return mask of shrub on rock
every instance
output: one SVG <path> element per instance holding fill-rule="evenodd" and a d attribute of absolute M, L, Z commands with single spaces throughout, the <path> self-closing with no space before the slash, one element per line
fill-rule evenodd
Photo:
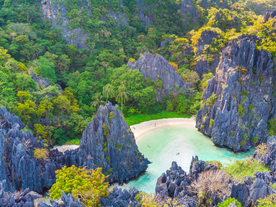
<path fill-rule="evenodd" d="M 109 183 L 105 182 L 105 179 L 109 176 L 106 176 L 101 172 L 102 168 L 98 168 L 95 170 L 88 170 L 85 168 L 78 168 L 73 165 L 72 167 L 64 167 L 60 170 L 56 170 L 56 174 L 57 179 L 55 183 L 50 190 L 50 199 L 59 199 L 62 195 L 62 190 L 66 194 L 72 194 L 75 200 L 80 199 L 83 205 L 88 206 L 98 206 L 101 197 L 107 197 L 109 193 L 108 190 Z"/>

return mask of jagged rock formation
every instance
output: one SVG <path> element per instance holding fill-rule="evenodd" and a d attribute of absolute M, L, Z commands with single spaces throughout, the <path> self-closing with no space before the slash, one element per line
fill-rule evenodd
<path fill-rule="evenodd" d="M 158 201 L 165 201 L 170 198 L 176 200 L 179 205 L 193 207 L 197 207 L 197 195 L 193 192 L 191 192 L 190 184 L 194 181 L 196 181 L 201 173 L 209 171 L 209 170 L 216 171 L 217 169 L 214 165 L 208 164 L 206 162 L 198 160 L 197 156 L 191 161 L 190 171 L 188 175 L 182 169 L 176 162 L 172 162 L 172 167 L 160 176 L 157 181 L 156 188 L 156 194 Z M 249 177 L 243 182 L 236 182 L 229 180 L 228 188 L 229 190 L 229 195 L 224 195 L 223 197 L 219 197 L 215 192 L 213 192 L 212 199 L 210 206 L 217 206 L 217 204 L 222 202 L 229 197 L 235 198 L 241 203 L 243 207 L 247 207 L 256 205 L 258 199 L 262 199 L 267 197 L 268 195 L 275 194 L 276 192 L 270 185 L 274 184 L 275 180 L 273 176 L 265 172 L 261 173 L 256 171 L 254 178 Z M 268 148 L 274 147 L 275 152 L 276 140 L 275 142 L 275 138 Z M 259 155 L 258 149 L 254 154 Z M 262 159 L 265 159 L 266 155 L 265 157 L 262 153 Z M 271 151 L 267 151 L 268 155 Z"/>
<path fill-rule="evenodd" d="M 180 10 L 181 12 L 184 16 L 184 26 L 186 27 L 189 25 L 187 24 L 192 25 L 197 25 L 198 23 L 197 19 L 198 15 L 198 14 L 196 10 L 193 6 L 190 0 L 183 0 L 180 5 Z"/>
<path fill-rule="evenodd" d="M 44 77 L 38 77 L 34 74 L 31 74 L 32 79 L 38 84 L 41 85 L 45 85 L 43 86 L 47 87 L 51 85 L 51 82 L 47 80 L 44 79 Z"/>
<path fill-rule="evenodd" d="M 83 206 L 79 200 L 78 198 L 78 201 L 75 201 L 74 197 L 70 194 L 67 195 L 63 192 L 62 191 L 63 197 L 62 195 L 61 199 L 63 202 L 63 204 L 59 204 L 55 201 L 53 200 L 49 201 L 51 202 L 51 206 L 48 205 L 44 203 L 40 202 L 38 205 L 38 207 L 83 207 Z"/>
<path fill-rule="evenodd" d="M 34 157 L 34 150 L 39 148 L 43 148 L 44 146 L 43 142 L 39 139 L 35 138 L 31 132 L 20 132 L 25 126 L 18 117 L 9 113 L 5 107 L 1 107 L 0 110 L 0 123 L 1 127 L 0 132 L 0 168 L 1 166 L 0 179 L 2 180 L 6 180 L 6 190 L 12 192 L 15 190 L 26 189 L 28 188 L 32 191 L 41 192 L 45 188 L 50 188 L 55 181 L 55 170 L 61 166 L 57 163 L 55 163 L 54 157 L 61 155 L 57 152 L 49 152 L 49 159 L 45 160 L 39 160 Z"/>
<path fill-rule="evenodd" d="M 6 180 L 2 180 L 0 183 L 0 206 L 3 207 L 34 207 L 33 200 L 37 199 L 43 197 L 35 192 L 29 190 L 28 188 L 21 192 L 13 193 L 10 192 L 6 190 Z"/>
<path fill-rule="evenodd" d="M 155 82 L 159 79 L 161 79 L 163 86 L 157 89 L 157 98 L 156 96 L 157 101 L 162 101 L 163 96 L 165 96 L 172 92 L 176 93 L 180 91 L 184 92 L 187 88 L 192 87 L 192 83 L 185 83 L 184 81 L 174 68 L 172 68 L 168 61 L 162 56 L 160 55 L 152 55 L 150 52 L 146 53 L 142 59 L 137 60 L 132 63 L 131 60 L 128 64 L 129 69 L 135 70 L 135 69 L 140 71 L 143 75 L 145 80 L 148 77 Z"/>
<path fill-rule="evenodd" d="M 94 169 L 98 167 L 102 167 L 104 173 L 108 173 L 109 175 L 108 181 L 112 183 L 117 182 L 122 183 L 132 178 L 136 178 L 147 169 L 147 166 L 150 162 L 140 153 L 136 144 L 134 136 L 131 130 L 123 118 L 121 111 L 118 110 L 118 106 L 113 106 L 110 102 L 104 107 L 100 106 L 97 113 L 92 122 L 90 122 L 84 132 L 80 143 L 80 147 L 73 151 L 65 152 L 64 158 L 65 157 L 64 161 L 67 166 L 75 165 L 76 166 L 87 166 Z"/>
<path fill-rule="evenodd" d="M 69 12 L 65 4 L 65 0 L 58 1 L 48 0 L 43 0 L 41 3 L 41 9 L 44 16 L 44 20 L 46 21 L 48 20 L 52 23 L 54 28 L 57 28 L 62 30 L 62 34 L 65 39 L 66 39 L 68 45 L 69 44 L 76 44 L 78 49 L 83 48 L 90 49 L 86 43 L 86 39 L 89 38 L 89 34 L 85 31 L 80 28 L 80 27 L 72 29 L 67 28 L 70 21 L 68 17 L 67 18 L 67 13 Z M 113 18 L 116 22 L 119 27 L 124 25 L 128 25 L 128 23 L 126 18 L 120 11 L 118 14 L 110 11 L 109 13 L 109 17 Z M 79 9 L 80 11 L 85 10 L 91 19 L 92 14 L 91 9 L 92 9 L 90 4 L 85 0 L 81 0 L 81 3 L 77 4 L 79 5 Z M 102 19 L 102 21 L 106 21 L 106 19 Z"/>
<path fill-rule="evenodd" d="M 119 189 L 116 187 L 115 187 L 109 195 L 108 198 L 101 198 L 101 206 L 106 206 L 119 207 L 123 206 L 132 207 L 139 207 L 141 206 L 139 202 L 135 199 L 135 197 L 139 192 L 137 189 L 133 188 L 128 191 L 126 190 Z"/>
<path fill-rule="evenodd" d="M 263 18 L 262 23 L 266 23 L 270 18 L 275 18 L 276 16 L 276 11 L 275 10 L 271 12 L 270 11 L 266 11 L 264 14 Z"/>
<path fill-rule="evenodd" d="M 206 57 L 202 57 L 198 60 L 194 70 L 198 73 L 198 74 L 201 79 L 204 73 L 208 73 L 208 69 L 209 70 L 214 74 L 216 73 L 216 69 L 219 63 L 220 59 L 220 57 L 219 56 L 215 54 L 216 55 L 207 54 L 209 55 L 205 55 Z M 196 57 L 198 57 L 202 54 L 205 47 L 205 45 L 211 45 L 214 39 L 218 39 L 219 38 L 219 34 L 217 32 L 205 30 L 201 33 L 201 35 L 197 42 L 196 49 L 197 50 Z M 208 64 L 207 59 L 206 60 L 207 57 L 213 59 L 213 62 L 212 62 Z"/>
<path fill-rule="evenodd" d="M 206 162 L 199 160 L 197 156 L 192 158 L 192 161 L 190 167 L 190 173 L 187 175 L 185 171 L 175 162 L 172 163 L 172 167 L 160 176 L 157 181 L 156 186 L 155 192 L 158 200 L 162 200 L 164 201 L 170 198 L 176 199 L 178 204 L 184 206 L 197 207 L 197 201 L 196 197 L 191 194 L 188 189 L 192 181 L 198 178 L 198 175 L 202 172 L 209 170 L 215 170 L 217 169 L 214 165 L 208 164 Z"/>
<path fill-rule="evenodd" d="M 148 26 L 149 26 L 154 23 L 155 17 L 154 19 L 154 14 L 152 12 L 154 6 L 153 4 L 151 5 L 146 5 L 144 1 L 145 0 L 136 0 L 137 8 L 138 6 L 139 10 L 136 14 L 136 16 L 140 19 L 143 24 L 143 25 Z M 148 15 L 145 15 L 145 10 L 148 10 Z"/>
<path fill-rule="evenodd" d="M 0 108 L 0 168 L 1 166 L 0 177 L 1 180 L 6 180 L 5 189 L 12 192 L 16 190 L 25 189 L 29 188 L 32 191 L 41 192 L 45 189 L 49 189 L 55 182 L 55 171 L 61 168 L 65 165 L 87 166 L 93 168 L 102 167 L 105 174 L 110 173 L 109 182 L 116 182 L 123 183 L 123 182 L 136 177 L 147 169 L 147 165 L 150 163 L 139 151 L 132 132 L 124 120 L 120 111 L 109 102 L 105 107 L 100 107 L 98 112 L 91 123 L 90 122 L 83 134 L 80 148 L 73 151 L 68 151 L 64 154 L 55 150 L 50 151 L 48 159 L 42 160 L 34 158 L 34 150 L 39 149 L 44 147 L 43 142 L 35 137 L 31 132 L 20 132 L 25 126 L 18 117 L 9 113 L 5 107 Z"/>
<path fill-rule="evenodd" d="M 236 151 L 243 151 L 266 141 L 267 137 L 267 125 L 269 118 L 275 116 L 275 107 L 273 104 L 275 100 L 273 91 L 275 90 L 273 86 L 275 79 L 273 72 L 274 66 L 271 54 L 265 51 L 255 51 L 255 41 L 262 41 L 257 36 L 243 35 L 236 40 L 233 40 L 223 51 L 216 75 L 208 83 L 207 89 L 203 92 L 203 108 L 197 112 L 196 127 L 207 136 L 211 136 L 213 141 L 216 145 L 226 147 Z"/>

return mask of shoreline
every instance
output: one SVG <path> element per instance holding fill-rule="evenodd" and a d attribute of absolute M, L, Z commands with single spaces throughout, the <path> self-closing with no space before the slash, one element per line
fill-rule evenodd
<path fill-rule="evenodd" d="M 175 118 L 161 119 L 148 121 L 140 123 L 141 124 L 131 125 L 130 128 L 134 135 L 136 140 L 143 134 L 154 129 L 161 128 L 167 126 L 175 126 L 180 125 L 188 127 L 195 128 L 195 117 L 192 116 L 191 118 Z"/>
<path fill-rule="evenodd" d="M 178 126 L 180 125 L 184 127 L 185 126 L 191 128 L 195 128 L 195 117 L 190 117 L 192 118 L 172 118 L 164 119 L 152 120 L 140 123 L 141 124 L 131 125 L 130 128 L 134 135 L 136 141 L 142 134 L 155 129 L 160 128 L 167 126 Z M 67 150 L 73 150 L 78 148 L 80 146 L 78 145 L 64 145 L 60 146 L 56 146 L 52 149 L 59 149 L 57 150 L 63 153 Z"/>

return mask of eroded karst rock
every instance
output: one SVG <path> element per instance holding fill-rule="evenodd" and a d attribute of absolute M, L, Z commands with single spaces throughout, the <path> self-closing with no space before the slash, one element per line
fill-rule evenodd
<path fill-rule="evenodd" d="M 184 92 L 188 88 L 192 87 L 192 83 L 185 83 L 184 81 L 179 74 L 169 63 L 163 56 L 159 55 L 152 55 L 152 54 L 148 52 L 149 53 L 145 53 L 144 57 L 133 62 L 130 61 L 128 64 L 129 69 L 135 70 L 139 70 L 143 75 L 145 80 L 148 77 L 155 82 L 156 81 L 160 79 L 162 82 L 163 86 L 157 89 L 157 98 L 156 96 L 157 101 L 162 101 L 163 96 L 167 95 L 171 92 L 175 92 L 176 93 L 180 91 Z"/>
<path fill-rule="evenodd" d="M 273 91 L 275 90 L 273 86 L 275 79 L 273 72 L 274 66 L 272 55 L 264 50 L 256 51 L 255 43 L 262 40 L 256 36 L 242 35 L 238 39 L 234 40 L 223 50 L 220 62 L 215 77 L 209 80 L 207 88 L 203 94 L 203 108 L 197 112 L 196 127 L 207 136 L 211 136 L 213 141 L 216 145 L 226 147 L 236 151 L 248 150 L 250 148 L 266 141 L 267 137 L 267 126 L 269 118 L 275 116 L 275 108 L 273 104 L 275 100 Z"/>
<path fill-rule="evenodd" d="M 122 116 L 122 112 L 118 110 L 118 106 L 113 106 L 110 102 L 104 107 L 100 106 L 97 113 L 93 118 L 93 121 L 89 123 L 83 134 L 79 148 L 73 151 L 67 151 L 64 155 L 64 163 L 68 166 L 74 165 L 77 166 L 87 166 L 93 169 L 101 167 L 104 173 L 108 173 L 109 175 L 108 181 L 112 183 L 115 182 L 123 183 L 123 182 L 136 177 L 147 169 L 147 167 L 150 162 L 140 153 L 136 144 L 134 135 Z"/>

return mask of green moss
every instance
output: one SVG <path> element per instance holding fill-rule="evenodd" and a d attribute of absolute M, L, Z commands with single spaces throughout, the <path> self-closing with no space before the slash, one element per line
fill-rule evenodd
<path fill-rule="evenodd" d="M 230 132 L 233 137 L 234 135 L 234 131 L 232 131 Z"/>
<path fill-rule="evenodd" d="M 214 120 L 215 119 L 210 119 L 209 127 L 211 128 L 213 126 Z"/>
<path fill-rule="evenodd" d="M 109 161 L 109 156 L 106 156 L 105 158 L 108 163 Z"/>
<path fill-rule="evenodd" d="M 241 117 L 244 115 L 245 111 L 244 107 L 240 104 L 237 104 L 238 110 L 238 116 Z"/>
<path fill-rule="evenodd" d="M 107 145 L 107 141 L 104 141 L 103 146 L 104 153 L 105 152 L 109 151 L 108 150 Z"/>
<path fill-rule="evenodd" d="M 247 91 L 243 91 L 242 94 L 243 97 L 245 97 L 249 94 L 248 93 Z"/>
<path fill-rule="evenodd" d="M 115 116 L 115 114 L 112 110 L 109 114 L 109 122 L 110 120 L 110 123 Z"/>
<path fill-rule="evenodd" d="M 262 83 L 263 79 L 263 77 L 261 75 L 259 79 L 260 81 L 260 85 Z"/>
<path fill-rule="evenodd" d="M 109 135 L 109 128 L 107 123 L 103 122 L 102 126 L 103 132 L 103 134 L 105 137 Z"/>
<path fill-rule="evenodd" d="M 259 137 L 257 136 L 254 137 L 250 140 L 254 143 L 257 143 L 259 141 Z"/>
<path fill-rule="evenodd" d="M 206 101 L 206 105 L 211 108 L 212 108 L 214 104 L 217 99 L 217 97 L 215 93 L 213 93 Z"/>
<path fill-rule="evenodd" d="M 121 145 L 116 145 L 116 148 L 122 150 L 122 145 L 120 144 Z"/>

